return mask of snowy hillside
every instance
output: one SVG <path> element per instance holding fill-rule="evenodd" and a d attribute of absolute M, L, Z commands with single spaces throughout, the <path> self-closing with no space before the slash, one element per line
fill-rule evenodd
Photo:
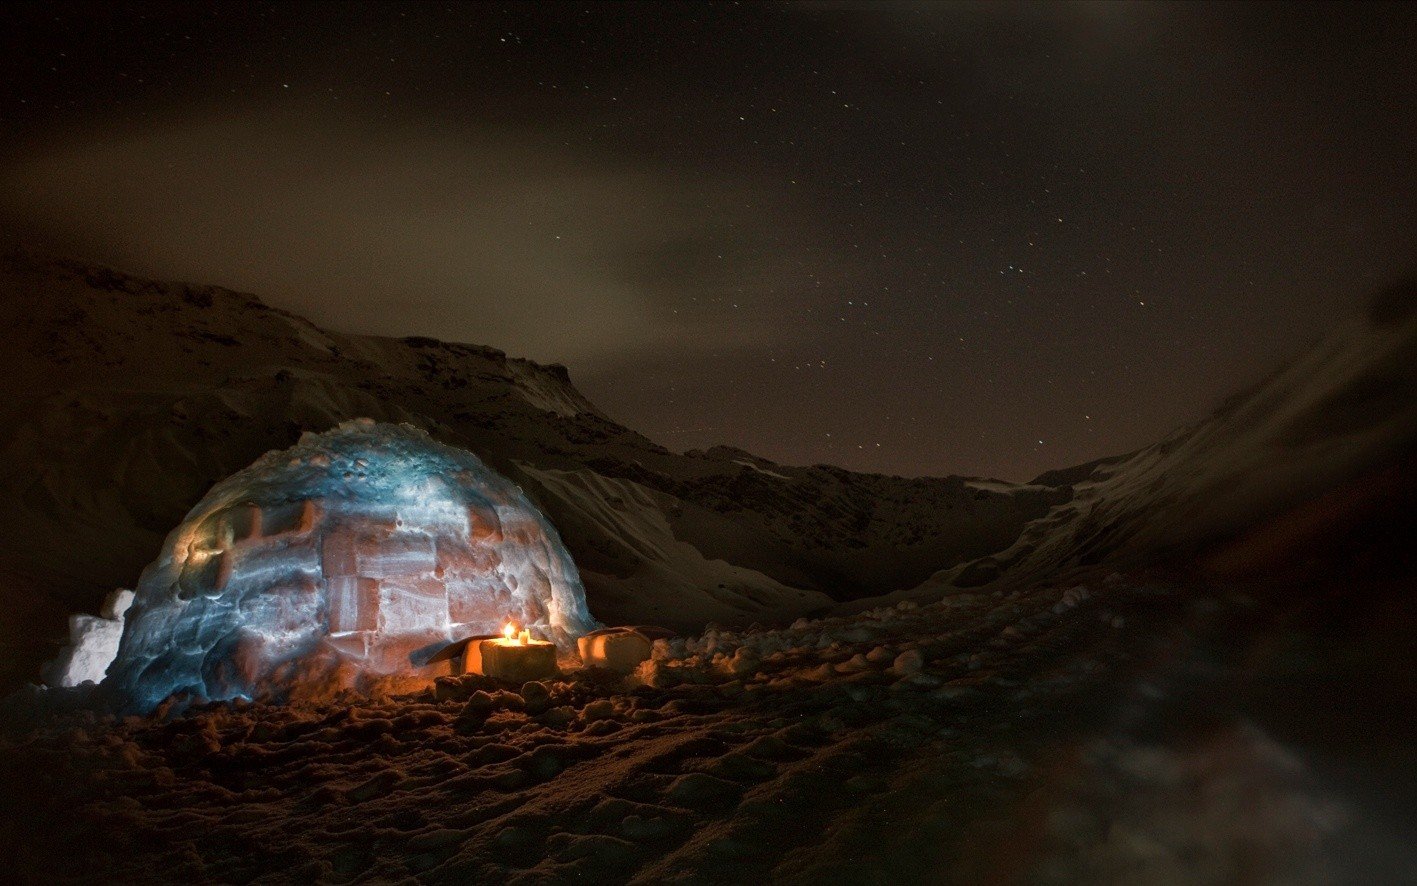
<path fill-rule="evenodd" d="M 792 618 L 847 599 L 912 587 L 939 570 L 1007 548 L 1026 524 L 1067 499 L 1068 491 L 1041 486 L 973 485 L 963 478 L 902 478 L 858 474 L 833 467 L 784 467 L 731 448 L 675 454 L 605 417 L 571 385 L 566 369 L 508 357 L 496 349 L 417 338 L 399 339 L 335 334 L 249 296 L 215 287 L 150 281 L 83 264 L 16 251 L 0 258 L 0 318 L 15 343 L 0 359 L 0 568 L 7 686 L 31 677 L 62 637 L 69 612 L 92 611 L 113 587 L 131 587 L 166 535 L 209 488 L 267 451 L 291 446 L 303 431 L 322 431 L 355 417 L 415 424 L 442 441 L 468 448 L 525 489 L 563 534 L 586 583 L 592 614 L 608 623 L 655 621 L 683 628 Z"/>
<path fill-rule="evenodd" d="M 475 452 L 523 489 L 556 525 L 583 576 L 591 613 L 605 622 L 669 622 L 686 636 L 662 639 L 632 675 L 572 666 L 542 682 L 448 675 L 414 694 L 342 692 L 332 700 L 161 705 L 149 716 L 116 717 L 90 707 L 98 689 L 20 690 L 0 704 L 0 846 L 20 880 L 558 882 L 1370 883 L 1412 881 L 1413 780 L 1412 539 L 1417 502 L 1417 316 L 1411 290 L 1397 290 L 1360 319 L 1201 422 L 1135 454 L 1048 473 L 1027 486 L 961 478 L 911 480 L 774 464 L 731 448 L 675 454 L 614 423 L 576 393 L 564 373 L 468 346 L 333 335 L 237 293 L 142 281 L 75 265 L 21 257 L 6 265 L 0 303 L 22 346 L 5 354 L 0 581 L 11 679 L 30 676 L 70 609 L 94 609 L 109 586 L 129 583 L 192 502 L 261 453 L 352 415 L 411 422 Z"/>
<path fill-rule="evenodd" d="M 1211 416 L 1129 456 L 1046 474 L 1035 482 L 1072 485 L 1074 496 L 1044 517 L 1031 523 L 1008 549 L 946 571 L 914 591 L 888 596 L 892 599 L 933 596 L 950 587 L 977 587 L 1005 577 L 1015 583 L 1101 564 L 1122 568 L 1196 559 L 1214 571 L 1230 574 L 1269 570 L 1315 555 L 1367 515 L 1412 495 L 1417 455 L 1417 287 L 1409 283 L 1384 292 L 1365 314 L 1338 326 L 1328 337 L 1249 390 L 1233 396 Z M 858 609 L 872 604 L 864 599 L 845 608 Z"/>

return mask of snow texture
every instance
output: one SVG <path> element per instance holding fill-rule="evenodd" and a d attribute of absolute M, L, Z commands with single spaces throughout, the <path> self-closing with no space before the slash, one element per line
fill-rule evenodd
<path fill-rule="evenodd" d="M 1363 768 L 1310 767 L 1314 748 L 1251 716 L 1257 696 L 1292 736 L 1297 721 L 1328 742 L 1372 736 L 1385 773 L 1405 784 L 1411 756 L 1400 730 L 1385 730 L 1399 695 L 1353 693 L 1367 660 L 1342 643 L 1343 671 L 1291 627 L 1283 634 L 1297 649 L 1277 662 L 1267 611 L 1292 611 L 1283 594 L 1266 603 L 1200 582 L 1098 578 L 1092 586 L 955 594 L 925 606 L 908 601 L 846 617 L 802 618 L 788 628 L 717 630 L 656 641 L 653 658 L 627 679 L 595 667 L 517 686 L 476 674 L 440 677 L 430 691 L 365 696 L 355 692 L 315 704 L 238 703 L 160 708 L 147 717 L 97 718 L 87 709 L 38 717 L 0 702 L 0 823 L 0 844 L 13 882 L 555 884 L 582 883 L 1013 884 L 1417 883 L 1403 819 L 1383 818 Z M 1298 660 L 1315 675 L 1352 704 L 1321 704 L 1292 682 Z M 1297 624 L 1332 625 L 1331 610 Z"/>
<path fill-rule="evenodd" d="M 104 687 L 124 709 L 147 710 L 175 692 L 202 698 L 311 697 L 393 675 L 409 675 L 434 651 L 456 638 L 495 632 L 509 619 L 568 652 L 579 634 L 594 628 L 577 570 L 558 535 L 521 491 L 468 452 L 437 443 L 420 430 L 361 418 L 320 435 L 307 434 L 290 450 L 268 453 L 251 466 L 215 486 L 168 537 L 159 558 L 143 572 L 117 656 Z"/>

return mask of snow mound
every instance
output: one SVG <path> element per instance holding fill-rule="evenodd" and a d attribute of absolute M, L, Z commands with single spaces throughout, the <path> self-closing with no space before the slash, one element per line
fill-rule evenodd
<path fill-rule="evenodd" d="M 359 419 L 320 435 L 307 434 L 291 449 L 267 453 L 248 468 L 215 485 L 165 541 L 160 557 L 143 572 L 105 688 L 123 708 L 145 711 L 176 692 L 209 699 L 267 696 L 310 697 L 392 676 L 409 676 L 432 652 L 456 638 L 496 631 L 509 619 L 569 651 L 578 635 L 593 628 L 576 568 L 555 530 L 519 488 L 466 451 L 438 443 L 416 428 Z"/>

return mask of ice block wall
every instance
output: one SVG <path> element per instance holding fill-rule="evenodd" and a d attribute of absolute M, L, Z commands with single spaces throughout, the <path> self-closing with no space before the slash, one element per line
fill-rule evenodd
<path fill-rule="evenodd" d="M 302 689 L 351 687 L 367 677 L 408 672 L 432 651 L 466 635 L 497 632 L 508 619 L 569 650 L 578 636 L 594 627 L 576 568 L 553 527 L 518 488 L 468 452 L 438 443 L 416 428 L 356 420 L 321 435 L 307 434 L 290 450 L 268 453 L 248 468 L 216 485 L 167 538 L 160 557 L 143 572 L 105 688 L 125 710 L 146 710 L 174 692 L 214 699 L 290 694 Z"/>

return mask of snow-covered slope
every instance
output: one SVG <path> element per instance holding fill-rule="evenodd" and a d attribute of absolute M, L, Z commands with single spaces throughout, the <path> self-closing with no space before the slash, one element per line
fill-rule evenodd
<path fill-rule="evenodd" d="M 804 612 L 828 608 L 834 601 L 821 592 L 789 587 L 762 573 L 718 559 L 707 559 L 697 547 L 676 538 L 666 514 L 675 508 L 676 499 L 626 480 L 605 477 L 590 470 L 541 470 L 523 464 L 524 475 L 533 481 L 540 500 L 556 510 L 563 532 L 604 541 L 581 560 L 581 577 L 603 610 L 640 614 L 642 620 L 686 630 L 719 617 L 725 610 L 754 613 L 764 620 L 783 620 Z"/>
<path fill-rule="evenodd" d="M 1127 457 L 1103 460 L 1069 471 L 1053 471 L 1034 482 L 1073 484 L 1074 496 L 1031 524 L 1008 549 L 942 573 L 906 597 L 927 596 L 949 587 L 975 587 L 1005 576 L 1016 582 L 1102 564 L 1123 568 L 1181 559 L 1229 572 L 1273 569 L 1313 554 L 1364 518 L 1412 495 L 1417 468 L 1417 284 L 1407 282 L 1383 293 L 1364 315 L 1349 319 L 1316 345 L 1249 390 L 1232 397 L 1211 416 Z"/>
<path fill-rule="evenodd" d="M 747 623 L 803 614 L 840 600 L 912 587 L 937 571 L 1006 548 L 1024 527 L 1071 493 L 1046 486 L 974 485 L 962 478 L 909 479 L 852 473 L 835 467 L 784 467 L 731 448 L 676 454 L 610 420 L 572 386 L 565 368 L 511 358 L 496 349 L 417 338 L 395 339 L 332 333 L 250 296 L 210 286 L 155 282 L 84 264 L 16 251 L 0 256 L 0 315 L 8 344 L 0 355 L 0 550 L 0 640 L 6 645 L 4 684 L 30 677 L 63 636 L 68 613 L 93 610 L 113 587 L 130 587 L 168 532 L 210 487 L 270 450 L 289 447 L 303 431 L 323 431 L 356 416 L 416 425 L 440 440 L 467 448 L 525 489 L 558 528 L 586 578 L 591 613 L 605 622 Z"/>

